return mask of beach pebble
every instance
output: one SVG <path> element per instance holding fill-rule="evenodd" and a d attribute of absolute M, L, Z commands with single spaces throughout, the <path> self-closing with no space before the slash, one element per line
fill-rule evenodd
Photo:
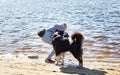
<path fill-rule="evenodd" d="M 55 72 L 57 71 L 52 71 Z"/>
<path fill-rule="evenodd" d="M 113 70 L 115 69 L 109 68 L 106 69 L 109 70 Z"/>
<path fill-rule="evenodd" d="M 36 55 L 28 55 L 28 58 L 33 59 L 38 59 L 40 57 Z"/>

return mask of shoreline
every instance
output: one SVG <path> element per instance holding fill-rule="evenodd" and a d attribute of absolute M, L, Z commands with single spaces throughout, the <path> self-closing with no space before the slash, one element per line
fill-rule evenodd
<path fill-rule="evenodd" d="M 77 66 L 77 64 L 72 62 L 68 63 L 66 62 L 64 66 L 57 66 L 54 64 L 45 63 L 44 61 L 45 57 L 43 55 L 43 57 L 41 56 L 37 58 L 38 57 L 34 58 L 28 58 L 28 56 L 15 57 L 7 56 L 7 57 L 3 55 L 0 55 L 0 68 L 1 66 L 0 70 L 0 72 L 1 70 L 0 75 L 42 75 L 40 74 L 49 75 L 72 75 L 70 74 L 75 75 L 119 75 L 120 73 L 120 64 L 101 63 L 97 62 L 98 63 L 88 62 L 84 62 L 84 67 L 79 69 L 75 66 Z"/>

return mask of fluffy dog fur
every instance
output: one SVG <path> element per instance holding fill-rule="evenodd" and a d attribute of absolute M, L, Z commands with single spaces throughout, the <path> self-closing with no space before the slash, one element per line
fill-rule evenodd
<path fill-rule="evenodd" d="M 83 65 L 83 57 L 82 59 L 83 51 L 82 46 L 83 40 L 84 38 L 82 34 L 78 32 L 73 33 L 69 38 L 63 38 L 64 32 L 62 31 L 58 31 L 58 30 L 54 32 L 56 33 L 54 33 L 52 42 L 54 50 L 55 50 L 56 58 L 55 57 L 56 63 L 57 66 L 60 59 L 60 55 L 62 55 L 62 64 L 64 64 L 64 53 L 68 51 L 70 51 L 74 57 L 78 60 L 79 64 L 79 67 L 82 67 Z"/>

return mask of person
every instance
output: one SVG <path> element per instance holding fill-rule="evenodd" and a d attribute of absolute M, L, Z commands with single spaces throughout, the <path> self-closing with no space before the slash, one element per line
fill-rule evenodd
<path fill-rule="evenodd" d="M 59 25 L 57 24 L 50 28 L 46 30 L 47 29 L 44 29 L 39 32 L 38 33 L 39 36 L 41 37 L 42 41 L 51 45 L 52 45 L 52 38 L 55 30 L 65 31 L 64 32 L 66 33 L 64 33 L 64 37 L 69 37 L 68 33 L 67 32 L 65 32 L 66 31 L 67 27 L 67 24 L 66 23 L 62 23 Z M 55 62 L 51 59 L 55 52 L 54 51 L 53 49 L 51 52 L 45 60 L 46 63 L 53 63 Z"/>

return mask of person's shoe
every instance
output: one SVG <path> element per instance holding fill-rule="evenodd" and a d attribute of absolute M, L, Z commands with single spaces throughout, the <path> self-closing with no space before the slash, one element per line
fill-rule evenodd
<path fill-rule="evenodd" d="M 50 59 L 45 59 L 45 62 L 48 63 L 53 63 L 56 62 Z"/>

